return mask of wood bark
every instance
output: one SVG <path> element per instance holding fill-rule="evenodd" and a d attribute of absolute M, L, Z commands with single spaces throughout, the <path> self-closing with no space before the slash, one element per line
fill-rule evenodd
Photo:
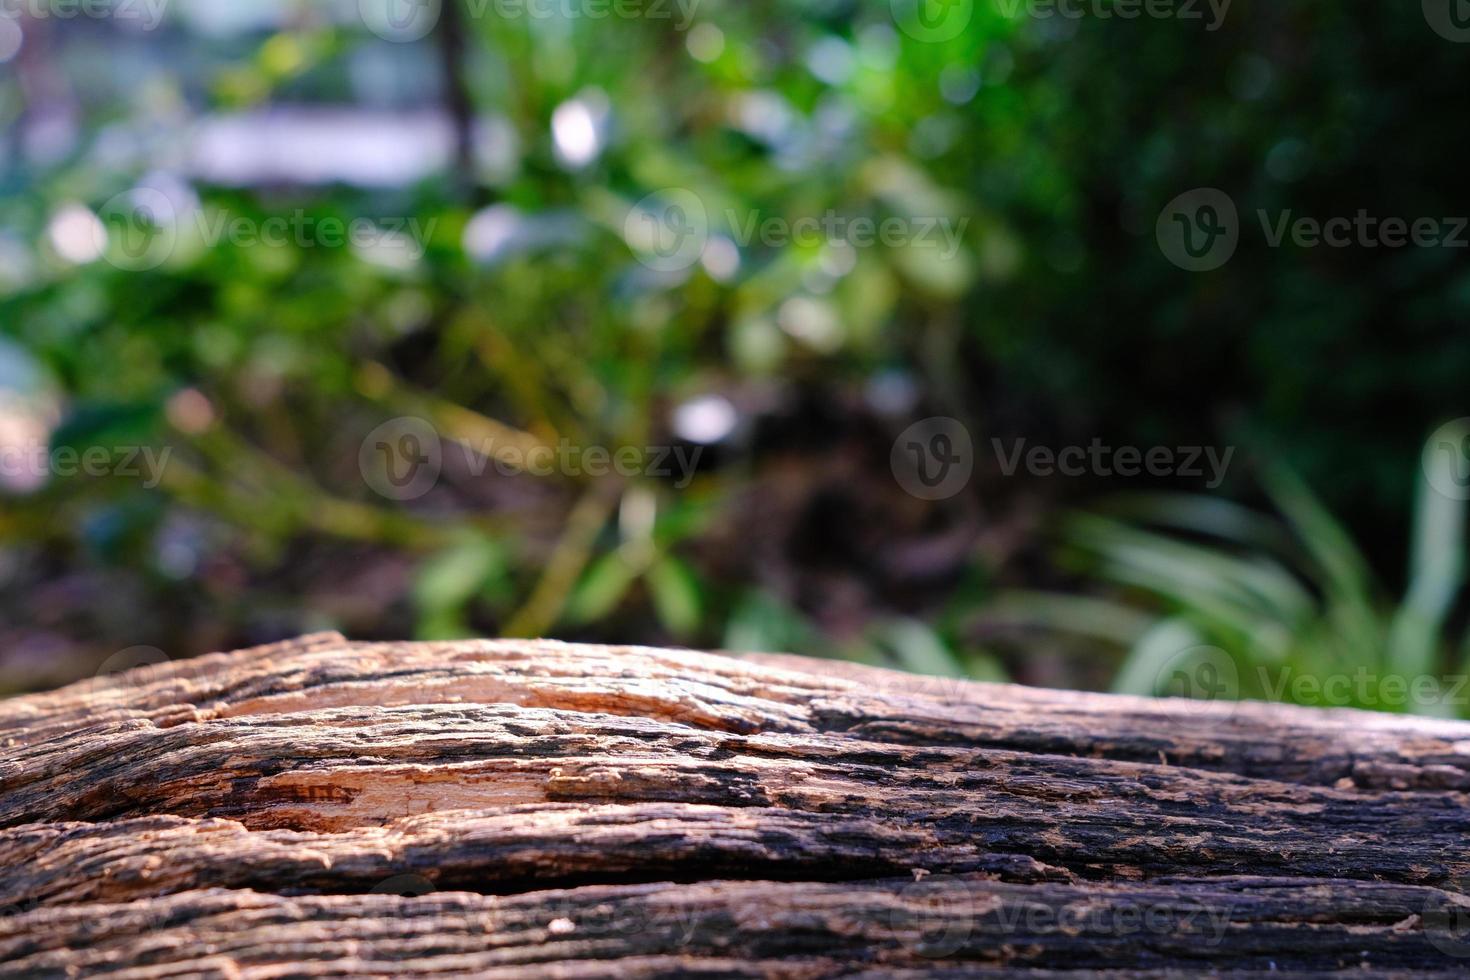
<path fill-rule="evenodd" d="M 361 644 L 332 635 L 150 667 L 0 704 L 0 976 L 945 976 L 1001 970 L 1045 977 L 1092 971 L 1169 976 L 1352 969 L 1379 975 L 1465 972 L 1470 965 L 1470 725 L 1354 712 L 1132 698 L 918 678 L 884 670 L 777 655 L 749 657 L 524 641 Z"/>

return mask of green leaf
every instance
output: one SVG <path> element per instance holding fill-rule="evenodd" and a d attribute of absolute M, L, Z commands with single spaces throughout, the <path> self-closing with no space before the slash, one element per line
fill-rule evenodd
<path fill-rule="evenodd" d="M 877 637 L 890 650 L 905 669 L 918 673 L 949 677 L 965 677 L 967 673 L 965 666 L 931 627 L 918 620 L 905 618 L 887 622 L 878 628 Z"/>
<path fill-rule="evenodd" d="M 439 641 L 465 638 L 474 634 L 460 610 L 436 610 L 420 616 L 415 628 L 415 638 L 424 641 Z"/>
<path fill-rule="evenodd" d="M 1408 587 L 1405 598 L 1393 619 L 1389 635 L 1390 662 L 1394 670 L 1409 679 L 1437 671 L 1444 624 L 1463 582 L 1463 559 L 1465 543 L 1465 501 L 1439 492 L 1434 486 L 1447 484 L 1447 480 L 1434 480 L 1425 472 L 1418 481 Z M 1441 453 L 1425 452 L 1424 457 L 1428 465 L 1452 465 Z"/>
<path fill-rule="evenodd" d="M 700 588 L 694 573 L 687 565 L 672 557 L 665 557 L 656 561 L 649 569 L 646 578 L 655 609 L 661 623 L 674 635 L 681 638 L 691 636 L 698 628 L 702 620 Z"/>
<path fill-rule="evenodd" d="M 1263 474 L 1263 480 L 1272 499 L 1285 515 L 1324 577 L 1324 585 L 1345 600 L 1366 605 L 1371 593 L 1368 565 L 1346 531 L 1332 516 L 1294 472 L 1283 464 L 1266 468 Z"/>
<path fill-rule="evenodd" d="M 999 659 L 987 652 L 980 650 L 971 650 L 964 653 L 961 658 L 968 676 L 972 680 L 995 683 L 1006 683 L 1011 681 L 1009 673 Z"/>
<path fill-rule="evenodd" d="M 1125 604 L 1092 597 L 1018 590 L 1000 594 L 980 608 L 971 621 L 973 625 L 985 628 L 1026 627 L 1050 629 L 1104 640 L 1124 646 L 1131 646 L 1153 625 L 1156 617 Z"/>
<path fill-rule="evenodd" d="M 470 536 L 432 555 L 422 563 L 416 573 L 412 589 L 415 605 L 426 615 L 460 610 L 493 579 L 504 574 L 503 555 L 496 543 L 482 536 Z"/>
<path fill-rule="evenodd" d="M 820 656 L 825 649 L 818 631 L 801 613 L 777 597 L 765 592 L 752 590 L 742 599 L 731 614 L 726 629 L 723 646 L 730 651 L 803 653 Z"/>
<path fill-rule="evenodd" d="M 638 577 L 640 569 L 628 563 L 621 550 L 613 550 L 594 562 L 584 575 L 567 603 L 566 617 L 572 624 L 584 624 L 600 620 L 615 610 Z"/>
<path fill-rule="evenodd" d="M 1223 498 L 1201 494 L 1156 492 L 1127 494 L 1107 501 L 1097 508 L 1100 513 L 1138 524 L 1178 530 L 1193 534 L 1218 538 L 1243 547 L 1275 554 L 1282 558 L 1295 559 L 1301 553 L 1288 530 L 1277 520 Z"/>
<path fill-rule="evenodd" d="M 1169 689 L 1173 674 L 1177 671 L 1188 672 L 1195 662 L 1195 651 L 1215 649 L 1205 645 L 1204 639 L 1196 629 L 1184 620 L 1175 618 L 1162 621 L 1140 639 L 1127 656 L 1113 685 L 1114 693 L 1155 696 Z M 1195 691 L 1184 692 L 1192 696 Z"/>

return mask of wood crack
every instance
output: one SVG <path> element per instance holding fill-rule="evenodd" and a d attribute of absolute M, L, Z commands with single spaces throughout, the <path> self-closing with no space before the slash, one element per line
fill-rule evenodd
<path fill-rule="evenodd" d="M 1352 970 L 1459 973 L 1469 960 L 1470 725 L 1259 705 L 1221 706 L 955 683 L 927 691 L 923 681 L 850 665 L 525 641 L 359 645 L 331 635 L 160 667 L 0 704 L 0 976 L 191 975 L 937 976 L 964 969 L 1157 973 Z"/>

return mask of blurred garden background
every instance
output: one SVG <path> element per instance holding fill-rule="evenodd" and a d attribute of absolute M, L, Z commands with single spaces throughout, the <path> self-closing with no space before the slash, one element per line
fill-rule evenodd
<path fill-rule="evenodd" d="M 1465 713 L 1466 611 L 1461 595 L 1470 299 L 1464 180 L 1470 50 L 1448 5 L 1345 5 L 1324 0 L 1062 4 L 1009 0 L 87 0 L 9 0 L 0 19 L 0 694 L 86 677 L 135 646 L 181 657 L 333 628 L 359 639 L 512 636 L 797 652 L 1029 684 Z M 1164 242 L 1168 204 L 1199 187 L 1222 191 L 1237 210 L 1235 251 L 1213 269 L 1181 269 Z M 1436 242 L 1322 244 L 1272 228 L 1361 214 L 1437 222 Z M 901 465 L 909 446 L 962 453 L 968 477 L 943 495 L 917 490 Z M 916 422 L 954 419 L 969 444 L 904 439 Z M 1086 463 L 1064 474 L 1037 449 L 1089 448 Z M 1403 697 L 1385 683 L 1443 677 L 1444 688 Z M 430 478 L 413 486 L 402 464 L 427 460 Z M 1168 464 L 1120 466 L 1129 447 Z"/>

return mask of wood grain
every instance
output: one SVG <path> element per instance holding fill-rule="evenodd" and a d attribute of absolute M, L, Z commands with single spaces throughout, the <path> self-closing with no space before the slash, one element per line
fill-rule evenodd
<path fill-rule="evenodd" d="M 1470 964 L 1470 725 L 1353 712 L 1129 698 L 946 681 L 781 655 L 745 656 L 518 641 L 361 645 L 327 633 L 284 644 L 159 665 L 0 705 L 0 976 L 940 976 L 1007 969 L 1041 977 L 1090 970 L 1189 976 L 1205 971 L 1460 973 Z"/>

